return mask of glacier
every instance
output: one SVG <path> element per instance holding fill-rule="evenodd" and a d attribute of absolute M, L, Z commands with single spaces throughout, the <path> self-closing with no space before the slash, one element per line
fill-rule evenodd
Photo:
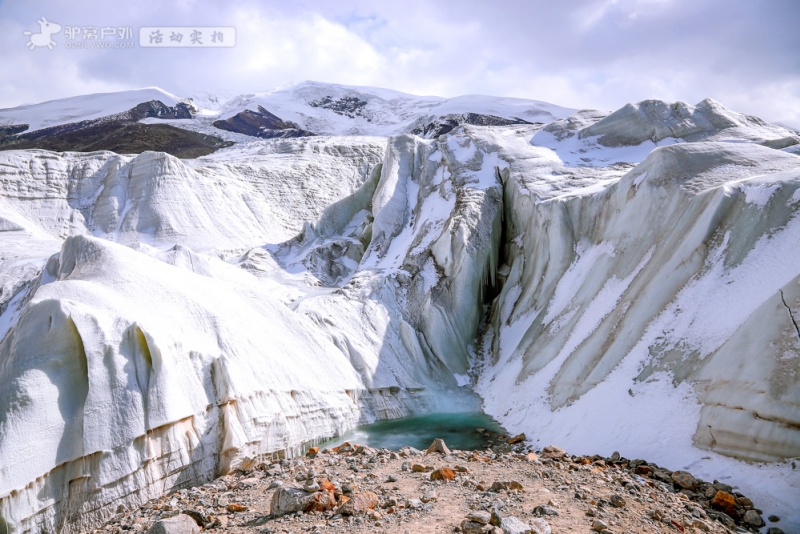
<path fill-rule="evenodd" d="M 235 144 L 202 157 L 182 160 L 160 151 L 133 154 L 0 150 L 0 531 L 78 531 L 94 527 L 117 510 L 227 472 L 245 457 L 298 454 L 304 446 L 342 433 L 358 424 L 415 413 L 483 409 L 513 432 L 524 432 L 540 445 L 556 443 L 576 453 L 636 456 L 735 483 L 787 526 L 799 525 L 800 478 L 791 460 L 800 454 L 800 135 L 728 109 L 709 98 L 695 106 L 649 100 L 610 113 L 567 109 L 535 101 L 476 96 L 447 99 L 309 82 L 258 95 L 193 97 L 194 118 L 170 120 L 177 127 L 221 136 Z M 110 116 L 153 96 L 172 106 L 183 100 L 158 89 L 0 111 L 0 120 L 44 127 L 68 120 Z M 259 107 L 317 136 L 264 139 L 213 129 L 213 121 Z M 426 124 L 453 126 L 438 136 Z M 500 119 L 467 120 L 469 113 Z"/>

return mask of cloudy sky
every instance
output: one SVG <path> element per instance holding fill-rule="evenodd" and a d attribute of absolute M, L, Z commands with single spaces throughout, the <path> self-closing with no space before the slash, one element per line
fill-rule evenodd
<path fill-rule="evenodd" d="M 91 0 L 0 0 L 0 73 L 0 108 L 74 95 L 156 85 L 184 97 L 204 90 L 229 94 L 268 91 L 280 85 L 305 80 L 385 87 L 417 94 L 448 96 L 476 93 L 531 98 L 578 108 L 616 109 L 626 102 L 652 98 L 695 103 L 709 96 L 734 109 L 800 127 L 800 0 L 573 0 L 566 2 L 535 0 L 384 1 L 196 0 L 110 2 Z M 139 46 L 139 28 L 151 26 L 233 26 L 237 45 L 229 48 L 152 48 Z M 133 41 L 106 34 L 107 49 L 72 48 L 89 29 L 132 28 Z M 57 46 L 28 49 L 26 31 L 37 33 L 41 16 L 63 27 L 52 39 Z"/>

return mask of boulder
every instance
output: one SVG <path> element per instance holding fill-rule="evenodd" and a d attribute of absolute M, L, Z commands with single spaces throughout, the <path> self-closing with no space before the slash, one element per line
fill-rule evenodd
<path fill-rule="evenodd" d="M 443 440 L 439 438 L 435 438 L 429 447 L 426 451 L 426 454 L 437 452 L 446 455 L 452 453 Z"/>
<path fill-rule="evenodd" d="M 308 506 L 313 498 L 313 495 L 299 488 L 283 486 L 277 489 L 272 497 L 270 510 L 273 517 L 278 517 L 303 510 Z"/>
<path fill-rule="evenodd" d="M 193 518 L 185 514 L 180 514 L 173 517 L 159 520 L 148 530 L 148 534 L 198 534 L 202 531 Z"/>
<path fill-rule="evenodd" d="M 691 490 L 695 489 L 698 483 L 696 478 L 688 472 L 684 471 L 674 471 L 671 477 L 674 483 L 685 489 Z"/>
<path fill-rule="evenodd" d="M 736 512 L 736 506 L 735 497 L 726 491 L 718 490 L 712 500 L 710 505 L 715 509 L 721 511 L 732 517 Z"/>
<path fill-rule="evenodd" d="M 562 448 L 555 446 L 551 445 L 544 448 L 539 456 L 542 458 L 557 460 L 563 459 L 567 454 Z"/>
<path fill-rule="evenodd" d="M 467 516 L 468 521 L 476 522 L 482 525 L 490 524 L 491 518 L 491 513 L 487 511 L 471 511 Z"/>
<path fill-rule="evenodd" d="M 754 510 L 748 510 L 744 515 L 743 521 L 748 525 L 754 527 L 759 528 L 765 525 L 763 520 L 759 514 Z"/>

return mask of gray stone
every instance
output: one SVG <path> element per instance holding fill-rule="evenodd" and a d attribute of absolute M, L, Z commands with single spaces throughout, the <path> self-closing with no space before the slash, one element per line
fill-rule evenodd
<path fill-rule="evenodd" d="M 657 480 L 671 484 L 673 483 L 672 477 L 672 473 L 670 471 L 663 469 L 658 469 L 653 472 L 652 477 Z"/>
<path fill-rule="evenodd" d="M 617 508 L 622 508 L 626 506 L 626 501 L 621 496 L 617 494 L 613 494 L 610 498 L 609 500 L 611 505 Z"/>
<path fill-rule="evenodd" d="M 553 508 L 549 506 L 538 506 L 533 509 L 533 514 L 538 517 L 547 516 L 557 516 L 559 515 L 558 511 Z"/>
<path fill-rule="evenodd" d="M 732 486 L 718 481 L 716 481 L 713 485 L 714 488 L 719 491 L 723 491 L 728 493 L 732 493 L 733 489 Z"/>
<path fill-rule="evenodd" d="M 764 522 L 759 514 L 754 510 L 748 510 L 745 514 L 743 519 L 745 523 L 755 527 L 759 527 L 764 526 Z"/>
<path fill-rule="evenodd" d="M 148 534 L 199 534 L 201 530 L 197 523 L 189 516 L 184 514 L 180 514 L 173 517 L 157 521 L 148 531 Z"/>
<path fill-rule="evenodd" d="M 298 488 L 284 486 L 277 489 L 272 497 L 270 510 L 273 517 L 277 517 L 303 510 L 309 503 L 314 496 Z"/>
<path fill-rule="evenodd" d="M 416 510 L 421 509 L 423 508 L 423 504 L 421 500 L 412 498 L 407 500 L 406 505 L 409 509 L 413 509 Z"/>
<path fill-rule="evenodd" d="M 695 477 L 689 473 L 685 471 L 673 471 L 671 479 L 677 484 L 683 488 L 692 490 L 696 488 L 697 485 L 697 481 Z"/>
<path fill-rule="evenodd" d="M 592 522 L 591 529 L 596 532 L 600 532 L 604 530 L 608 530 L 609 526 L 603 521 L 599 519 L 594 519 Z"/>
<path fill-rule="evenodd" d="M 551 528 L 549 524 L 546 520 L 539 518 L 533 518 L 530 522 L 530 534 L 551 534 Z"/>
<path fill-rule="evenodd" d="M 531 526 L 512 516 L 508 516 L 502 518 L 499 526 L 503 529 L 504 533 L 509 534 L 525 534 L 531 530 Z M 550 532 L 549 525 L 546 533 Z"/>
<path fill-rule="evenodd" d="M 462 534 L 484 534 L 484 529 L 486 526 L 480 523 L 468 520 L 464 520 L 460 525 Z"/>
<path fill-rule="evenodd" d="M 420 500 L 424 503 L 428 503 L 437 500 L 438 496 L 437 490 L 433 489 L 429 489 L 424 492 Z"/>
<path fill-rule="evenodd" d="M 484 511 L 472 511 L 467 515 L 467 520 L 479 523 L 483 525 L 489 524 L 491 520 L 491 513 Z"/>

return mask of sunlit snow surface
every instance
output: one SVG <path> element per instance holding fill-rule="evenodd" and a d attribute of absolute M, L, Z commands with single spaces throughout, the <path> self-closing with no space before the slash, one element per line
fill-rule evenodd
<path fill-rule="evenodd" d="M 649 101 L 609 114 L 571 111 L 535 101 L 474 96 L 449 99 L 417 97 L 385 90 L 304 83 L 269 93 L 228 98 L 195 96 L 199 117 L 171 124 L 208 132 L 212 119 L 259 106 L 324 136 L 266 141 L 230 134 L 238 144 L 193 161 L 158 153 L 131 155 L 10 151 L 0 153 L 0 518 L 15 530 L 79 530 L 155 495 L 223 473 L 246 455 L 288 453 L 375 420 L 423 413 L 484 410 L 512 432 L 524 432 L 539 446 L 555 443 L 574 453 L 622 453 L 713 479 L 732 481 L 765 512 L 780 515 L 782 528 L 799 528 L 800 476 L 786 459 L 800 456 L 800 339 L 794 323 L 800 316 L 800 158 L 783 147 L 795 134 L 705 101 L 695 107 Z M 121 111 L 138 97 L 131 92 L 2 111 L 0 118 L 45 126 L 67 117 Z M 435 140 L 401 134 L 435 116 L 469 111 L 545 123 L 499 127 L 462 126 Z M 325 99 L 358 98 L 366 102 L 352 118 L 313 104 Z M 147 93 L 172 106 L 178 98 L 150 88 Z"/>

